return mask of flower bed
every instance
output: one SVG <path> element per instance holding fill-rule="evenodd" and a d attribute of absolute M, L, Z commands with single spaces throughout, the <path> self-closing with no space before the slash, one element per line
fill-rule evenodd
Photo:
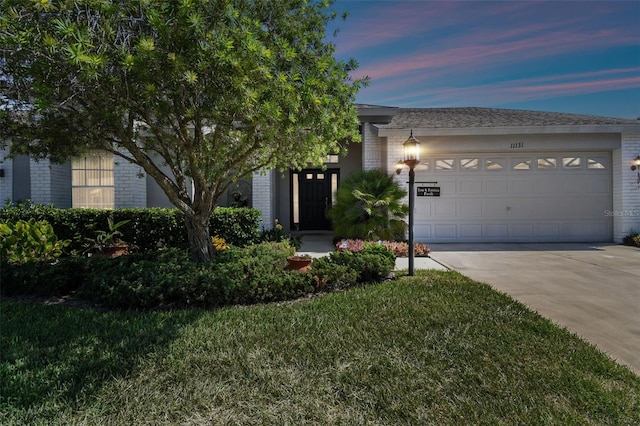
<path fill-rule="evenodd" d="M 407 242 L 389 241 L 370 241 L 347 239 L 342 239 L 336 245 L 336 251 L 345 251 L 358 252 L 363 250 L 366 244 L 378 244 L 382 245 L 393 252 L 398 257 L 407 257 L 409 249 Z M 414 243 L 414 256 L 428 256 L 431 251 L 429 247 L 422 243 Z"/>

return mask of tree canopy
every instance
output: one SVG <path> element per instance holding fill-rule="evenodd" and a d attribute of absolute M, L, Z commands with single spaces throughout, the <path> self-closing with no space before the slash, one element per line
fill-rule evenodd
<path fill-rule="evenodd" d="M 24 153 L 61 162 L 88 149 L 99 148 L 139 165 L 159 184 L 174 205 L 186 214 L 193 256 L 204 261 L 214 255 L 205 222 L 224 191 L 238 179 L 262 169 L 300 168 L 321 163 L 328 153 L 345 151 L 345 141 L 359 141 L 357 113 L 352 102 L 364 81 L 350 79 L 349 72 L 357 67 L 355 60 L 339 61 L 334 57 L 335 45 L 325 38 L 326 25 L 336 17 L 332 1 L 282 0 L 2 0 L 0 23 L 0 101 L 1 139 L 11 141 L 12 153 Z"/>

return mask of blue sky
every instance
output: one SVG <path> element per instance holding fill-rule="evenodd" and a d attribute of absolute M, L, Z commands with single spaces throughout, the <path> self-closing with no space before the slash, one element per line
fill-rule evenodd
<path fill-rule="evenodd" d="M 338 18 L 334 24 L 340 29 L 337 37 L 328 39 L 337 45 L 336 56 L 340 59 L 354 58 L 360 64 L 353 77 L 369 76 L 372 82 L 358 94 L 357 103 L 407 107 L 457 107 L 472 106 L 539 110 L 629 118 L 640 117 L 640 0 L 560 1 L 484 1 L 422 0 L 410 1 L 374 0 L 337 0 L 333 8 L 337 11 L 350 13 L 345 22 Z"/>

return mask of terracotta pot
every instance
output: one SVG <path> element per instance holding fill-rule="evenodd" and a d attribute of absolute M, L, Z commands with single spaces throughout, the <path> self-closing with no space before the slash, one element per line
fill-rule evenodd
<path fill-rule="evenodd" d="M 302 272 L 307 272 L 311 267 L 312 259 L 300 256 L 291 256 L 287 258 L 288 263 L 287 268 L 289 270 L 296 270 Z"/>
<path fill-rule="evenodd" d="M 112 246 L 110 247 L 105 247 L 92 253 L 90 257 L 107 257 L 111 258 L 121 256 L 129 253 L 129 246 Z"/>

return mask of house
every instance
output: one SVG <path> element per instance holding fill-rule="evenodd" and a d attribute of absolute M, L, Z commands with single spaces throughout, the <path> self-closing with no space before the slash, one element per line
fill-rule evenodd
<path fill-rule="evenodd" d="M 342 180 L 355 170 L 381 168 L 392 174 L 402 155 L 402 145 L 411 133 L 421 142 L 421 160 L 416 170 L 415 240 L 425 242 L 540 242 L 619 241 L 631 232 L 640 232 L 640 168 L 630 169 L 636 157 L 640 157 L 640 121 L 560 113 L 484 108 L 422 108 L 410 109 L 357 104 L 363 137 L 362 144 L 352 144 L 346 157 L 330 155 L 324 167 L 285 172 L 271 171 L 240 182 L 221 203 L 229 205 L 242 200 L 262 211 L 264 227 L 269 229 L 276 220 L 291 229 L 306 232 L 331 230 L 326 211 L 331 207 L 334 193 Z M 26 157 L 6 159 L 0 151 L 0 198 L 16 200 L 24 199 L 65 207 L 89 206 L 118 207 L 169 206 L 169 202 L 153 180 L 138 167 L 97 153 L 60 165 L 36 162 Z M 406 186 L 406 171 L 397 175 L 398 182 Z"/>

